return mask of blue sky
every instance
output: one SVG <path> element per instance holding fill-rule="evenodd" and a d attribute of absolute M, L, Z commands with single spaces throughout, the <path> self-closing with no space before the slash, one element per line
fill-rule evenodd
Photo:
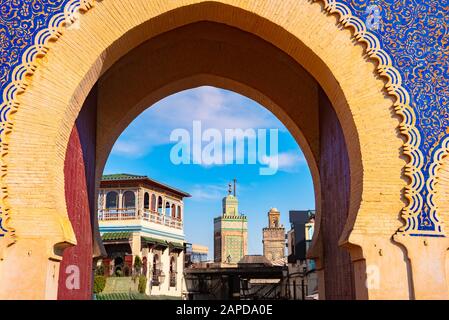
<path fill-rule="evenodd" d="M 221 214 L 221 200 L 227 193 L 227 185 L 233 178 L 237 179 L 237 194 L 240 212 L 248 216 L 248 254 L 262 254 L 262 228 L 267 225 L 267 213 L 272 206 L 281 210 L 281 221 L 288 231 L 290 227 L 288 220 L 288 210 L 314 209 L 313 185 L 309 169 L 299 146 L 281 122 L 269 111 L 256 102 L 233 92 L 206 86 L 180 92 L 165 98 L 147 109 L 135 119 L 121 135 L 116 142 L 107 162 L 104 173 L 128 173 L 145 175 L 190 193 L 193 197 L 185 199 L 185 213 L 184 217 L 186 241 L 209 246 L 209 257 L 213 255 L 213 218 Z M 279 162 L 277 172 L 273 175 L 259 175 L 260 166 L 265 168 L 267 164 L 238 164 L 220 165 L 186 164 L 174 165 L 170 159 L 170 152 L 176 142 L 170 141 L 170 134 L 176 129 L 185 129 L 192 133 L 192 122 L 199 119 L 203 130 L 214 127 L 224 133 L 224 129 L 278 129 L 278 142 Z"/>

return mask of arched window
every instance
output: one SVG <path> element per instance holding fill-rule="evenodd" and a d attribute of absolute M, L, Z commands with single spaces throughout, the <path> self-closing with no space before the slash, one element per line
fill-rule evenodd
<path fill-rule="evenodd" d="M 177 209 L 177 217 L 180 221 L 182 219 L 182 215 L 181 206 L 178 206 Z"/>
<path fill-rule="evenodd" d="M 176 287 L 176 260 L 175 256 L 172 256 L 170 260 L 170 287 Z"/>
<path fill-rule="evenodd" d="M 114 275 L 118 276 L 122 276 L 123 274 L 124 261 L 122 257 L 116 257 L 114 260 Z"/>
<path fill-rule="evenodd" d="M 107 193 L 106 198 L 106 209 L 117 209 L 118 207 L 118 193 L 114 191 L 111 191 Z"/>
<path fill-rule="evenodd" d="M 156 211 L 156 196 L 153 194 L 152 193 L 151 200 L 151 209 L 152 211 Z"/>
<path fill-rule="evenodd" d="M 160 195 L 158 198 L 158 203 L 157 210 L 159 214 L 162 214 L 163 210 L 163 203 L 162 198 Z"/>
<path fill-rule="evenodd" d="M 147 257 L 143 257 L 142 262 L 142 275 L 147 276 L 148 264 Z"/>
<path fill-rule="evenodd" d="M 144 209 L 149 209 L 150 207 L 150 200 L 149 193 L 145 192 L 144 197 Z"/>
<path fill-rule="evenodd" d="M 166 216 L 170 216 L 170 207 L 171 209 L 170 204 L 169 202 L 166 202 L 165 209 L 165 214 Z"/>
<path fill-rule="evenodd" d="M 172 204 L 171 209 L 171 216 L 172 218 L 176 218 L 176 208 L 175 204 Z"/>
<path fill-rule="evenodd" d="M 153 266 L 152 279 L 153 285 L 159 285 L 159 278 L 161 271 L 160 273 L 159 266 L 159 255 L 157 254 L 156 253 L 153 257 Z"/>
<path fill-rule="evenodd" d="M 134 208 L 136 207 L 135 202 L 135 196 L 134 192 L 130 191 L 126 191 L 123 195 L 123 208 Z"/>

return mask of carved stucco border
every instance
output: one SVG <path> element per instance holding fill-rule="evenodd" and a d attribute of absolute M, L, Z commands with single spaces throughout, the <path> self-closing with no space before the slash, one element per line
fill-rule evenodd
<path fill-rule="evenodd" d="M 22 61 L 20 65 L 16 66 L 12 72 L 10 83 L 6 86 L 3 92 L 3 102 L 0 106 L 0 213 L 0 222 L 3 222 L 3 228 L 6 229 L 6 241 L 0 241 L 0 258 L 1 258 L 4 247 L 13 244 L 16 240 L 15 230 L 9 226 L 9 222 L 11 214 L 11 208 L 8 202 L 8 189 L 4 179 L 7 174 L 8 168 L 5 157 L 9 150 L 9 135 L 12 131 L 14 126 L 14 118 L 11 116 L 18 111 L 20 104 L 17 99 L 27 88 L 38 66 L 37 60 L 44 57 L 47 53 L 52 43 L 56 41 L 63 35 L 63 31 L 65 27 L 75 22 L 77 17 L 78 12 L 85 13 L 93 7 L 95 1 L 103 1 L 101 0 L 70 0 L 64 8 L 63 12 L 55 15 L 50 19 L 48 27 L 38 32 L 35 37 L 34 44 L 27 48 L 22 56 Z"/>
<path fill-rule="evenodd" d="M 427 204 L 429 208 L 429 213 L 434 221 L 438 222 L 441 229 L 444 227 L 444 222 L 441 216 L 437 216 L 437 204 L 435 203 L 436 193 L 438 181 L 438 173 L 444 164 L 444 160 L 449 154 L 449 137 L 445 137 L 442 142 L 440 146 L 434 154 L 432 161 L 432 163 L 429 168 L 429 177 L 426 183 L 427 190 L 429 191 L 427 197 Z"/>
<path fill-rule="evenodd" d="M 404 195 L 409 202 L 402 210 L 402 216 L 407 223 L 399 231 L 409 230 L 417 223 L 417 217 L 423 206 L 423 200 L 420 192 L 425 184 L 424 177 L 421 170 L 424 162 L 424 158 L 419 148 L 421 141 L 420 133 L 416 127 L 416 115 L 410 104 L 410 96 L 408 92 L 402 85 L 402 79 L 400 73 L 392 64 L 392 59 L 381 47 L 381 43 L 376 35 L 368 31 L 364 22 L 353 15 L 349 7 L 335 0 L 311 0 L 311 2 L 323 2 L 325 11 L 329 14 L 338 14 L 339 24 L 346 28 L 352 28 L 354 38 L 359 42 L 366 43 L 366 54 L 372 59 L 378 62 L 377 69 L 378 74 L 388 79 L 384 86 L 388 94 L 395 97 L 394 108 L 396 113 L 401 116 L 402 120 L 398 127 L 400 131 L 406 138 L 402 149 L 403 154 L 409 157 L 410 161 L 405 164 L 404 173 L 410 180 L 404 191 Z M 3 219 L 4 227 L 8 232 L 8 244 L 15 242 L 15 232 L 8 224 L 12 210 L 8 202 L 8 191 L 4 179 L 7 174 L 7 164 L 4 157 L 8 152 L 8 144 L 9 134 L 13 129 L 15 120 L 12 116 L 20 106 L 17 97 L 27 89 L 29 82 L 37 67 L 36 59 L 44 57 L 50 48 L 52 42 L 56 41 L 62 36 L 64 27 L 76 21 L 77 12 L 86 13 L 93 7 L 95 2 L 104 0 L 70 0 L 63 12 L 52 17 L 47 28 L 39 32 L 35 37 L 34 44 L 25 51 L 22 57 L 22 63 L 13 70 L 11 80 L 3 92 L 3 102 L 0 106 L 0 136 L 1 140 L 0 149 L 0 219 Z M 434 182 L 430 180 L 426 184 L 433 190 Z"/>

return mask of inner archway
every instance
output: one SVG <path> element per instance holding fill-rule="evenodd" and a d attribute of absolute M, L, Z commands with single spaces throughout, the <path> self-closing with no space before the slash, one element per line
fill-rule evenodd
<path fill-rule="evenodd" d="M 337 164 L 328 166 L 326 193 L 335 193 L 330 199 L 337 199 L 336 194 L 343 195 L 339 201 L 328 200 L 327 204 L 335 203 L 325 210 L 334 212 L 327 217 L 328 227 L 339 225 L 335 232 L 329 233 L 326 243 L 331 246 L 326 249 L 335 252 L 340 235 L 347 220 L 349 200 L 349 161 L 342 131 L 328 99 L 319 85 L 298 63 L 268 43 L 258 38 L 226 25 L 208 22 L 199 22 L 170 31 L 144 43 L 119 61 L 106 73 L 102 76 L 94 90 L 98 96 L 97 105 L 97 147 L 97 167 L 96 178 L 101 177 L 106 160 L 113 145 L 120 134 L 142 111 L 167 95 L 186 89 L 204 85 L 211 85 L 235 91 L 247 96 L 260 103 L 271 111 L 283 122 L 302 148 L 312 173 L 315 189 L 317 216 L 321 217 L 321 187 L 319 163 L 320 155 L 325 154 L 323 164 L 327 162 Z M 328 268 L 328 279 L 338 279 L 328 284 L 328 298 L 332 298 L 331 291 L 335 294 L 334 298 L 355 298 L 355 290 L 349 253 L 342 249 L 337 249 L 340 253 L 335 255 L 333 259 L 334 266 Z M 160 206 L 165 214 L 168 205 L 160 201 Z M 325 153 L 330 147 L 325 144 L 332 142 L 335 146 Z M 330 137 L 321 140 L 322 133 Z M 341 181 L 330 180 L 338 176 Z M 340 277 L 331 271 L 341 272 Z M 338 293 L 332 286 L 340 288 Z M 339 171 L 338 175 L 334 175 L 334 171 Z M 348 188 L 343 192 L 345 184 Z"/>
<path fill-rule="evenodd" d="M 404 164 L 397 154 L 402 142 L 394 131 L 399 122 L 391 116 L 391 101 L 382 93 L 383 83 L 373 75 L 374 66 L 364 59 L 362 47 L 351 44 L 349 31 L 339 30 L 334 20 L 322 15 L 320 6 L 301 2 L 297 4 L 295 21 L 320 25 L 313 39 L 302 25 L 288 25 L 292 20 L 281 21 L 268 15 L 264 6 L 250 10 L 211 2 L 182 7 L 172 12 L 167 7 L 158 18 L 143 17 L 148 11 L 142 10 L 142 23 L 126 14 L 119 17 L 98 19 L 100 9 L 114 11 L 116 5 L 127 6 L 125 2 L 108 1 L 101 4 L 86 16 L 82 28 L 65 36 L 65 43 L 82 43 L 76 38 L 98 34 L 97 22 L 107 25 L 106 20 L 118 25 L 120 19 L 127 21 L 128 30 L 120 30 L 105 44 L 89 42 L 89 59 L 74 62 L 63 90 L 55 90 L 54 94 L 65 98 L 52 97 L 56 103 L 51 108 L 52 119 L 45 123 L 46 129 L 28 139 L 28 130 L 24 125 L 42 118 L 35 115 L 37 109 L 24 109 L 16 114 L 17 123 L 11 136 L 20 137 L 26 136 L 30 147 L 26 151 L 32 154 L 37 147 L 48 151 L 48 172 L 54 172 L 53 179 L 37 181 L 50 194 L 29 199 L 30 203 L 20 200 L 19 193 L 29 187 L 14 184 L 14 175 L 36 169 L 22 161 L 20 170 L 11 165 L 6 179 L 10 182 L 8 201 L 17 209 L 12 223 L 25 240 L 34 238 L 26 226 L 29 218 L 27 208 L 33 207 L 31 201 L 42 201 L 41 205 L 52 208 L 44 213 L 56 231 L 62 223 L 59 233 L 49 235 L 49 240 L 59 248 L 76 241 L 67 219 L 65 197 L 61 192 L 67 184 L 62 174 L 69 137 L 82 103 L 98 79 L 100 74 L 104 73 L 88 101 L 97 106 L 96 139 L 96 182 L 115 138 L 142 108 L 171 93 L 191 87 L 208 84 L 239 92 L 263 104 L 283 121 L 302 147 L 314 175 L 317 197 L 320 197 L 317 160 L 321 157 L 319 150 L 318 123 L 304 119 L 318 119 L 317 111 L 320 97 L 328 97 L 341 125 L 349 161 L 350 195 L 345 229 L 338 235 L 341 244 L 353 248 L 352 259 L 361 264 L 356 268 L 361 276 L 356 278 L 363 288 L 365 281 L 365 261 L 379 266 L 383 273 L 403 279 L 406 274 L 402 251 L 391 243 L 391 236 L 400 224 L 398 216 L 403 204 L 398 194 L 404 184 L 399 174 L 392 178 L 389 172 L 399 172 Z M 170 40 L 172 48 L 184 44 L 185 51 L 174 50 L 162 43 L 151 51 L 165 53 L 157 66 L 153 65 L 151 71 L 158 78 L 156 83 L 147 80 L 134 82 L 128 92 L 122 88 L 123 81 L 114 80 L 114 72 L 126 58 L 113 65 L 116 60 L 132 47 L 176 27 L 203 20 L 232 25 L 243 38 L 236 42 L 216 30 L 218 34 L 175 33 Z M 45 92 L 45 83 L 53 72 L 60 77 L 57 66 L 49 63 L 45 71 L 35 72 L 40 85 L 23 94 L 23 104 L 36 105 L 36 98 Z M 383 278 L 381 287 L 370 289 L 369 298 L 386 291 L 401 297 L 408 295 L 408 283 L 406 279 L 396 286 Z M 244 42 L 256 37 L 265 42 L 261 51 L 247 49 Z M 383 256 L 403 267 L 393 275 L 382 262 Z M 58 42 L 48 59 L 62 61 L 60 55 L 67 54 Z M 13 158 L 18 146 L 11 139 L 9 163 L 15 163 Z M 320 232 L 315 237 L 315 257 L 320 255 Z M 371 144 L 369 138 L 373 134 L 381 136 L 382 145 Z M 111 93 L 129 94 L 129 100 L 124 103 Z M 141 70 L 134 70 L 128 77 L 142 76 Z M 361 293 L 360 298 L 367 297 L 367 289 L 359 288 Z M 119 86 L 119 90 L 104 90 L 108 86 Z M 133 66 L 122 66 L 122 71 L 128 72 Z M 268 72 L 273 62 L 279 69 Z M 92 164 L 92 159 L 84 159 L 86 164 Z M 382 179 L 389 180 L 388 186 L 382 183 Z M 381 246 L 383 255 L 376 254 Z M 326 94 L 321 94 L 317 82 Z M 291 67 L 296 64 L 307 69 Z M 318 213 L 322 203 L 317 201 Z M 302 104 L 308 108 L 296 108 Z M 48 148 L 40 148 L 42 142 Z M 55 131 L 47 130 L 54 125 Z M 292 8 L 283 8 L 291 13 Z M 384 145 L 390 146 L 387 153 Z M 379 153 L 383 158 L 379 164 Z M 147 43 L 136 49 L 145 48 Z M 150 84 L 154 87 L 141 87 Z"/>

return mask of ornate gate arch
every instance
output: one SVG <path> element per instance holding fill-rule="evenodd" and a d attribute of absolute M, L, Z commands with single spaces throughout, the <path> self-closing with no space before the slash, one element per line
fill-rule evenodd
<path fill-rule="evenodd" d="M 60 256 L 63 249 L 77 242 L 68 218 L 64 193 L 64 158 L 71 130 L 83 103 L 94 84 L 116 61 L 132 49 L 159 34 L 196 21 L 210 21 L 227 24 L 262 38 L 286 53 L 300 64 L 316 79 L 330 99 L 340 121 L 348 148 L 351 177 L 351 191 L 349 216 L 339 243 L 349 248 L 354 261 L 365 261 L 366 266 L 376 266 L 381 276 L 381 287 L 368 289 L 368 298 L 383 298 L 388 291 L 395 297 L 448 297 L 446 280 L 444 254 L 448 246 L 441 224 L 436 214 L 422 216 L 426 201 L 420 192 L 427 179 L 422 171 L 424 156 L 419 148 L 422 138 L 416 126 L 416 116 L 407 91 L 402 85 L 401 75 L 392 65 L 392 60 L 381 47 L 379 39 L 366 30 L 364 22 L 353 16 L 347 6 L 335 1 L 323 1 L 326 12 L 338 14 L 339 24 L 333 17 L 327 17 L 321 6 L 304 1 L 260 2 L 229 0 L 214 1 L 180 0 L 151 3 L 144 0 L 106 0 L 98 2 L 92 0 L 71 1 L 65 5 L 63 12 L 53 14 L 47 29 L 41 30 L 23 55 L 22 64 L 15 68 L 3 92 L 2 117 L 2 227 L 0 277 L 9 279 L 0 296 L 8 296 L 20 286 L 23 296 L 33 298 L 54 297 Z M 425 251 L 429 256 L 442 257 L 436 263 L 439 276 L 430 284 L 425 280 L 426 265 L 415 257 Z M 394 272 L 391 267 L 404 259 L 402 250 L 390 239 L 401 226 L 400 211 L 407 224 L 394 238 L 405 245 L 412 267 L 409 275 L 405 263 Z M 32 282 L 21 281 L 15 266 L 34 263 Z M 406 281 L 385 291 L 390 281 L 413 277 L 413 287 Z M 376 60 L 376 67 L 365 60 L 364 49 L 368 56 Z M 386 84 L 374 76 L 375 71 L 387 80 Z M 314 238 L 315 248 L 319 247 L 319 231 Z M 69 28 L 62 27 L 67 18 L 73 23 Z M 394 102 L 385 95 L 383 87 L 395 98 Z M 351 32 L 355 40 L 364 45 L 355 45 L 351 40 Z M 404 207 L 402 188 L 408 201 Z M 400 148 L 407 159 L 400 159 Z M 403 134 L 403 142 L 394 128 Z M 76 18 L 78 8 L 84 13 Z M 366 275 L 366 270 L 358 270 L 360 275 Z M 397 114 L 392 116 L 392 105 Z M 419 228 L 423 222 L 427 228 Z"/>

